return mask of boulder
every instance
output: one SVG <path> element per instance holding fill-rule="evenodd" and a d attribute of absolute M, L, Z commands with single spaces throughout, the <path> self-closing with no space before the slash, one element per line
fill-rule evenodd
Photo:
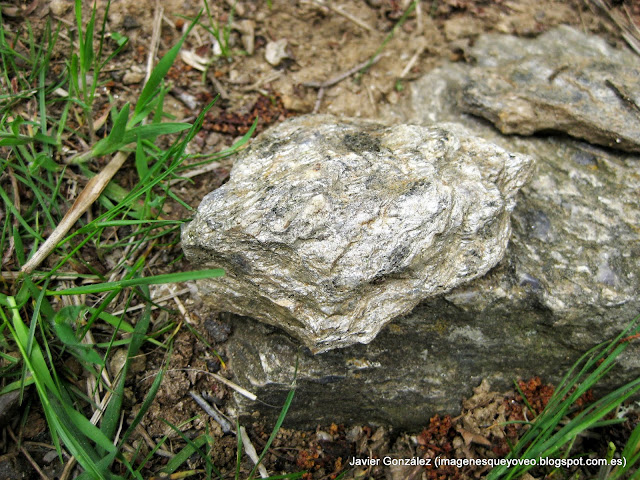
<path fill-rule="evenodd" d="M 640 58 L 632 52 L 614 49 L 601 38 L 586 35 L 565 25 L 545 33 L 533 40 L 502 35 L 482 35 L 468 53 L 478 64 L 469 71 L 469 79 L 462 92 L 461 105 L 464 110 L 490 120 L 502 133 L 528 135 L 543 131 L 561 131 L 592 143 L 634 152 L 640 152 Z"/>
<path fill-rule="evenodd" d="M 459 125 L 445 124 L 429 127 L 402 124 L 390 127 L 364 120 L 340 120 L 330 116 L 317 115 L 291 119 L 260 135 L 236 160 L 228 183 L 205 197 L 193 221 L 183 230 L 182 243 L 186 256 L 197 266 L 222 267 L 227 274 L 222 278 L 201 282 L 199 289 L 208 302 L 220 310 L 248 316 L 279 327 L 300 340 L 315 353 L 371 341 L 390 320 L 411 311 L 423 299 L 446 292 L 489 271 L 504 255 L 510 235 L 510 214 L 515 205 L 516 193 L 529 176 L 533 164 L 528 157 L 513 154 L 478 138 Z"/>
<path fill-rule="evenodd" d="M 593 346 L 614 337 L 640 313 L 639 281 L 640 277 L 640 206 L 636 198 L 640 187 L 640 156 L 597 146 L 563 136 L 505 136 L 486 121 L 461 111 L 460 96 L 470 81 L 470 66 L 448 63 L 410 85 L 408 99 L 384 114 L 386 122 L 429 124 L 454 121 L 462 123 L 471 132 L 507 150 L 534 157 L 536 168 L 531 181 L 522 188 L 512 215 L 512 236 L 504 258 L 486 275 L 421 303 L 410 313 L 389 323 L 370 344 L 346 347 L 315 356 L 281 330 L 244 318 L 232 317 L 233 332 L 226 347 L 237 382 L 257 394 L 262 403 L 254 403 L 238 396 L 237 408 L 241 417 L 257 410 L 274 422 L 295 377 L 297 392 L 284 424 L 308 429 L 326 423 L 377 423 L 412 429 L 421 428 L 433 414 L 460 412 L 460 402 L 486 377 L 495 389 L 509 388 L 516 377 L 542 376 L 545 381 L 557 382 L 580 356 Z M 640 348 L 633 343 L 599 387 L 608 390 L 640 376 Z"/>

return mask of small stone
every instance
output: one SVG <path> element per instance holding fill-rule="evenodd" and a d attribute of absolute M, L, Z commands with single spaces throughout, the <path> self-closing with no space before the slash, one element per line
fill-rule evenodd
<path fill-rule="evenodd" d="M 361 120 L 342 121 L 332 116 L 318 115 L 294 118 L 259 136 L 235 163 L 229 182 L 205 197 L 194 220 L 183 230 L 182 244 L 189 261 L 199 266 L 224 267 L 226 276 L 198 284 L 202 295 L 217 309 L 251 317 L 282 328 L 317 353 L 357 343 L 369 343 L 388 321 L 407 313 L 422 299 L 445 292 L 484 274 L 503 257 L 510 235 L 510 213 L 515 205 L 515 194 L 528 178 L 533 164 L 526 156 L 517 156 L 475 137 L 458 124 L 445 124 L 433 127 L 402 125 L 391 127 Z"/>
<path fill-rule="evenodd" d="M 204 323 L 204 327 L 209 334 L 212 340 L 217 343 L 221 343 L 225 342 L 228 338 L 231 332 L 231 327 L 226 323 L 214 318 L 208 318 Z"/>
<path fill-rule="evenodd" d="M 70 8 L 73 4 L 73 2 L 66 0 L 53 0 L 49 3 L 49 7 L 54 16 L 63 16 Z"/>
<path fill-rule="evenodd" d="M 121 371 L 127 361 L 127 349 L 117 349 L 112 355 L 109 361 L 109 370 L 112 375 L 115 376 Z M 129 373 L 139 373 L 145 370 L 146 366 L 146 359 L 145 355 L 141 354 L 130 359 L 128 369 Z"/>
<path fill-rule="evenodd" d="M 265 50 L 265 58 L 268 63 L 275 67 L 279 65 L 283 59 L 291 57 L 287 51 L 288 42 L 287 39 L 282 39 L 267 43 Z"/>
<path fill-rule="evenodd" d="M 126 362 L 127 354 L 126 350 L 122 349 L 116 349 L 112 354 L 109 360 L 109 370 L 112 376 L 117 376 L 124 366 Z"/>
<path fill-rule="evenodd" d="M 122 80 L 123 84 L 127 85 L 140 83 L 145 79 L 146 73 L 136 66 L 133 66 L 130 70 L 125 73 Z"/>
<path fill-rule="evenodd" d="M 454 17 L 444 22 L 444 33 L 447 40 L 452 41 L 461 38 L 478 36 L 482 31 L 482 25 L 480 21 L 466 15 L 462 16 Z"/>
<path fill-rule="evenodd" d="M 316 431 L 316 441 L 321 442 L 329 442 L 333 441 L 333 439 L 332 435 L 327 432 L 322 431 L 318 431 L 317 433 Z"/>
<path fill-rule="evenodd" d="M 128 29 L 126 30 L 137 28 L 141 27 L 137 19 L 133 16 L 129 15 L 125 15 L 125 16 L 122 23 L 123 28 Z"/>
<path fill-rule="evenodd" d="M 2 428 L 8 424 L 15 419 L 15 414 L 20 404 L 20 391 L 17 390 L 0 395 L 0 428 Z"/>

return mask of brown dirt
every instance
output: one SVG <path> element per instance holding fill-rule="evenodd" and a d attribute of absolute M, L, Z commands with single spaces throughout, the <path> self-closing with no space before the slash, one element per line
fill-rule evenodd
<path fill-rule="evenodd" d="M 289 116 L 317 111 L 342 116 L 376 117 L 382 105 L 399 103 L 409 83 L 445 60 L 465 61 L 465 51 L 478 34 L 491 31 L 531 37 L 562 23 L 607 36 L 614 43 L 623 44 L 615 27 L 603 16 L 593 11 L 581 0 L 558 1 L 498 0 L 494 1 L 468 0 L 423 1 L 384 47 L 380 60 L 356 81 L 352 76 L 327 88 L 319 102 L 317 88 L 304 84 L 324 82 L 373 57 L 409 5 L 408 0 L 274 1 L 270 8 L 267 1 L 236 1 L 229 41 L 232 56 L 215 58 L 211 37 L 200 27 L 185 42 L 183 49 L 212 62 L 206 74 L 179 59 L 168 75 L 173 86 L 166 110 L 178 119 L 194 118 L 218 93 L 220 97 L 207 116 L 205 126 L 190 147 L 193 152 L 207 153 L 225 148 L 246 132 L 257 114 L 260 118 L 259 130 Z M 494 393 L 483 383 L 472 398 L 464 401 L 460 417 L 434 417 L 417 433 L 391 432 L 381 427 L 330 425 L 306 433 L 281 429 L 264 462 L 271 474 L 307 470 L 306 479 L 329 479 L 348 471 L 343 478 L 438 479 L 480 478 L 485 472 L 479 469 L 404 467 L 344 467 L 352 456 L 433 458 L 434 454 L 465 458 L 503 456 L 518 433 L 516 427 L 495 427 L 505 421 L 521 418 L 527 407 L 515 392 Z M 212 380 L 207 371 L 231 376 L 207 346 L 184 327 L 177 336 L 168 371 L 161 388 L 133 444 L 144 453 L 165 434 L 171 438 L 165 447 L 178 452 L 185 442 L 161 419 L 178 426 L 191 439 L 206 431 L 216 440 L 209 454 L 222 473 L 235 471 L 236 438 L 222 432 L 219 424 L 205 415 L 187 392 L 204 392 L 207 399 L 232 417 L 229 388 Z M 180 15 L 193 17 L 203 4 L 197 0 L 139 1 L 112 3 L 106 30 L 128 35 L 131 44 L 106 68 L 106 83 L 96 117 L 108 109 L 108 93 L 122 103 L 137 98 L 150 47 L 154 14 L 159 5 L 164 9 L 160 38 L 159 56 L 178 41 L 185 21 Z M 30 2 L 14 2 L 15 15 L 5 20 L 14 26 L 26 18 L 37 26 L 49 15 L 73 23 L 72 1 L 37 2 L 32 12 Z M 204 195 L 227 180 L 232 161 L 220 162 L 215 169 L 175 187 L 175 193 L 195 208 Z M 163 351 L 147 350 L 146 365 L 131 376 L 128 393 L 129 418 L 133 418 L 165 356 Z M 186 297 L 185 301 L 195 328 L 224 356 L 225 327 L 215 312 L 209 312 Z M 286 39 L 286 57 L 276 67 L 264 60 L 268 43 Z M 271 429 L 257 421 L 246 428 L 258 452 L 264 445 Z M 212 16 L 224 25 L 232 13 L 233 1 L 211 1 Z M 549 393 L 534 384 L 523 384 L 531 405 L 542 406 Z M 173 249 L 152 266 L 155 274 L 189 266 L 182 264 L 165 267 L 180 250 Z M 24 438 L 40 439 L 44 421 L 35 411 L 26 425 L 34 431 Z M 167 460 L 156 455 L 145 468 L 145 475 L 154 475 Z M 189 214 L 177 204 L 170 206 L 170 217 L 182 218 Z M 202 468 L 202 461 L 194 457 L 183 467 Z M 255 45 L 251 54 L 245 52 L 249 40 Z M 251 469 L 245 456 L 242 470 Z M 629 3 L 632 14 L 639 9 Z M 337 13 L 338 9 L 358 21 Z"/>

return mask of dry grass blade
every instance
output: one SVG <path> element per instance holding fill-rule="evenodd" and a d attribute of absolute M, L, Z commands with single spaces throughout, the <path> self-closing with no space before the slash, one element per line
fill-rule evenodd
<path fill-rule="evenodd" d="M 147 70 L 144 82 L 145 85 L 148 81 L 153 69 L 154 60 L 157 54 L 159 44 L 161 27 L 164 9 L 157 0 L 156 0 L 155 5 L 151 44 L 147 60 Z"/>
<path fill-rule="evenodd" d="M 20 272 L 28 274 L 40 265 L 78 220 L 90 207 L 99 197 L 115 174 L 121 167 L 127 158 L 128 154 L 119 151 L 98 175 L 90 179 L 86 186 L 75 201 L 73 205 L 65 215 L 60 223 L 45 242 L 27 262 L 22 268 Z"/>
<path fill-rule="evenodd" d="M 268 477 L 268 473 L 265 467 L 261 464 L 255 448 L 251 442 L 249 437 L 244 426 L 240 426 L 239 430 L 242 440 L 245 451 L 247 454 L 257 467 L 261 477 L 266 478 Z"/>
<path fill-rule="evenodd" d="M 324 0 L 313 0 L 313 3 L 321 7 L 325 7 L 349 20 L 358 26 L 370 32 L 376 32 L 373 28 L 365 22 L 351 14 L 343 10 L 338 6 L 333 5 L 329 2 L 325 2 Z"/>
<path fill-rule="evenodd" d="M 610 19 L 612 21 L 616 24 L 621 31 L 621 35 L 631 48 L 640 56 L 640 29 L 634 24 L 628 11 L 623 4 L 625 15 L 619 9 L 612 7 L 608 0 L 590 0 L 590 3 L 596 7 L 604 11 Z"/>

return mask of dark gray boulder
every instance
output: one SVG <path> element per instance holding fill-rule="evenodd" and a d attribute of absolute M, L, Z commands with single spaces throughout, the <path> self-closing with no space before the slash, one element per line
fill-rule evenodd
<path fill-rule="evenodd" d="M 233 318 L 234 332 L 228 344 L 230 362 L 238 382 L 256 393 L 263 402 L 276 406 L 282 405 L 298 364 L 296 398 L 287 418 L 287 424 L 310 428 L 322 422 L 377 423 L 417 429 L 435 413 L 454 413 L 460 410 L 460 401 L 486 377 L 495 389 L 508 388 L 514 378 L 540 375 L 547 381 L 558 381 L 570 366 L 589 348 L 618 334 L 640 311 L 640 255 L 639 156 L 599 147 L 566 137 L 502 135 L 487 122 L 463 112 L 459 105 L 460 94 L 469 82 L 469 66 L 448 63 L 411 85 L 409 99 L 386 115 L 386 121 L 404 123 L 460 122 L 475 135 L 535 159 L 536 169 L 531 181 L 521 189 L 512 217 L 512 236 L 504 258 L 486 275 L 446 293 L 423 302 L 409 314 L 393 321 L 368 345 L 356 345 L 314 356 L 282 331 L 244 318 Z M 620 385 L 640 376 L 640 348 L 632 344 L 602 385 L 604 389 Z M 238 399 L 238 412 L 245 415 L 257 410 L 274 419 L 280 409 Z"/>
<path fill-rule="evenodd" d="M 462 91 L 461 106 L 465 111 L 489 119 L 502 133 L 528 135 L 542 131 L 561 131 L 592 143 L 634 152 L 640 152 L 640 58 L 633 53 L 612 48 L 603 39 L 583 34 L 565 25 L 545 33 L 534 40 L 501 35 L 482 35 L 469 51 L 469 55 L 477 61 L 477 66 L 469 70 L 469 79 Z"/>

